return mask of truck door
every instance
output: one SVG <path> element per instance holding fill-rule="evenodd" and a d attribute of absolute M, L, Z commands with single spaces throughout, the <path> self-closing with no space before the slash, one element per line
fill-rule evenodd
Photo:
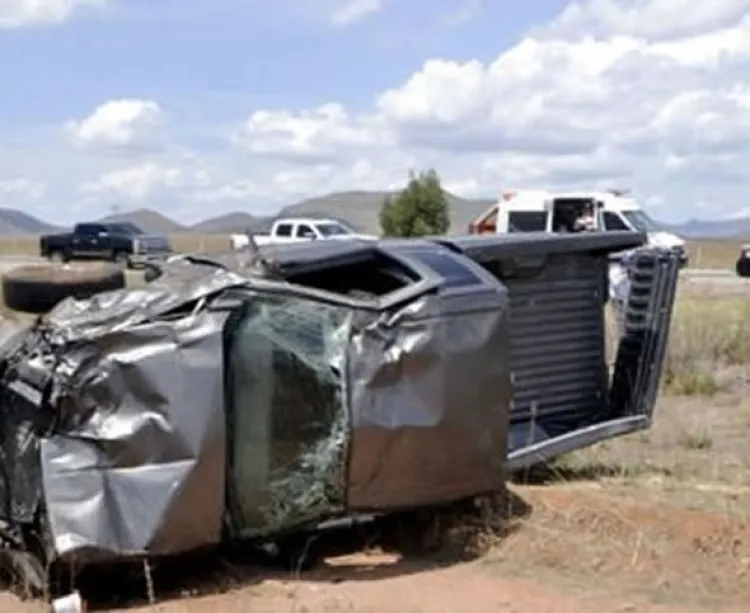
<path fill-rule="evenodd" d="M 313 240 L 317 238 L 316 234 L 312 227 L 307 224 L 301 223 L 296 226 L 295 237 L 299 240 Z"/>
<path fill-rule="evenodd" d="M 312 253 L 304 244 L 280 253 L 277 263 L 295 289 L 278 292 L 238 294 L 241 301 L 227 320 L 225 331 L 227 450 L 227 502 L 230 530 L 240 539 L 262 536 L 316 522 L 347 507 L 349 472 L 355 448 L 351 446 L 349 370 L 351 356 L 350 343 L 353 321 L 364 313 L 388 313 L 397 305 L 437 291 L 442 281 L 401 262 L 399 254 L 374 253 L 370 247 L 344 241 L 334 241 L 323 257 L 299 258 L 299 253 Z M 365 466 L 368 458 L 377 466 L 381 456 L 364 454 Z M 355 289 L 371 287 L 374 293 L 361 290 L 365 297 L 353 296 Z M 405 447 L 407 455 L 416 453 L 415 448 Z M 410 278 L 415 271 L 419 280 Z"/>
<path fill-rule="evenodd" d="M 71 252 L 75 258 L 92 259 L 100 257 L 105 253 L 107 246 L 107 238 L 103 234 L 106 230 L 105 226 L 98 224 L 80 224 L 73 229 Z"/>

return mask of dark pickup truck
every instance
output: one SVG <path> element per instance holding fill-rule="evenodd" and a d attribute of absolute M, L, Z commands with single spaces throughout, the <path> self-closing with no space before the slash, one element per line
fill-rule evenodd
<path fill-rule="evenodd" d="M 95 223 L 77 223 L 71 233 L 40 236 L 40 253 L 42 257 L 65 262 L 72 260 L 108 260 L 132 266 L 151 259 L 163 258 L 173 253 L 167 237 L 158 235 L 148 235 L 132 223 Z"/>

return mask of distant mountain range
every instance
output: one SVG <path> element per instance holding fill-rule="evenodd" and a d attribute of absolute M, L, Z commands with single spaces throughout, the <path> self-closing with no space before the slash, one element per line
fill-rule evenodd
<path fill-rule="evenodd" d="M 379 211 L 387 192 L 350 191 L 330 194 L 305 200 L 285 207 L 273 216 L 255 216 L 246 212 L 238 211 L 211 218 L 192 225 L 184 225 L 156 211 L 145 208 L 107 216 L 101 219 L 108 221 L 129 221 L 149 233 L 166 234 L 189 233 L 221 233 L 240 232 L 250 229 L 257 231 L 267 230 L 274 218 L 286 216 L 330 217 L 342 220 L 361 232 L 377 233 L 379 228 Z M 688 238 L 739 239 L 750 240 L 750 216 L 728 220 L 691 220 L 683 224 L 664 224 L 666 228 Z M 65 231 L 67 229 L 46 222 L 16 209 L 0 208 L 0 235 L 40 234 Z M 463 233 L 470 223 L 494 202 L 489 199 L 465 199 L 448 193 L 450 205 L 451 229 L 453 233 Z"/>
<path fill-rule="evenodd" d="M 64 229 L 52 224 L 49 224 L 23 212 L 15 209 L 5 208 L 0 208 L 0 235 L 13 235 L 38 234 L 61 231 Z"/>
<path fill-rule="evenodd" d="M 750 241 L 750 216 L 748 217 L 740 217 L 732 219 L 714 220 L 698 220 L 692 219 L 682 224 L 664 224 L 666 228 L 670 229 L 678 235 L 688 238 L 738 239 L 741 239 Z"/>

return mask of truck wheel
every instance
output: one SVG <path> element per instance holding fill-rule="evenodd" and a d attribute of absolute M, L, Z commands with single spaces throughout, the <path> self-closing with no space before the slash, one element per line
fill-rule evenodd
<path fill-rule="evenodd" d="M 63 251 L 58 250 L 50 252 L 48 257 L 52 262 L 56 262 L 63 263 L 69 261 L 66 255 Z"/>
<path fill-rule="evenodd" d="M 48 312 L 62 300 L 71 296 L 80 299 L 88 298 L 98 293 L 125 287 L 126 281 L 124 271 L 117 266 L 107 265 L 70 265 L 62 266 L 53 264 L 18 267 L 3 275 L 2 286 L 5 303 L 8 308 L 18 311 L 36 314 L 43 314 Z"/>
<path fill-rule="evenodd" d="M 113 261 L 118 265 L 123 268 L 130 268 L 130 260 L 128 252 L 123 251 L 118 251 L 113 254 Z"/>

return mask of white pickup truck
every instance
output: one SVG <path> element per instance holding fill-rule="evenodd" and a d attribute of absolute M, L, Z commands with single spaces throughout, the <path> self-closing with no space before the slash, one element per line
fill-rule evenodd
<path fill-rule="evenodd" d="M 254 239 L 258 245 L 315 240 L 331 240 L 372 239 L 376 238 L 375 236 L 359 234 L 349 227 L 338 220 L 323 218 L 280 218 L 273 223 L 269 233 L 253 233 Z M 231 234 L 231 249 L 240 249 L 248 245 L 248 234 Z"/>

